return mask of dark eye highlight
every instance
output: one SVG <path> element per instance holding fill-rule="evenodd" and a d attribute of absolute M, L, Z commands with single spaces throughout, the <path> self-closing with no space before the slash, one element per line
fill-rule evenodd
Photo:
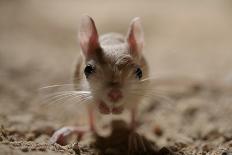
<path fill-rule="evenodd" d="M 92 65 L 89 64 L 85 67 L 84 72 L 87 79 L 91 74 L 95 72 L 95 67 Z"/>
<path fill-rule="evenodd" d="M 140 80 L 142 77 L 142 71 L 138 66 L 138 69 L 137 67 L 135 71 L 136 77 L 136 78 Z"/>

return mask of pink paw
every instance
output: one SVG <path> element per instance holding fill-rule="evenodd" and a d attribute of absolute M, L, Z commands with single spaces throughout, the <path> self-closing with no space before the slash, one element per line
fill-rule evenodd
<path fill-rule="evenodd" d="M 51 144 L 57 143 L 61 145 L 65 145 L 67 144 L 67 140 L 66 142 L 68 136 L 72 135 L 70 134 L 75 134 L 79 137 L 77 138 L 81 138 L 85 132 L 89 131 L 89 128 L 85 127 L 64 127 L 56 131 L 55 132 L 50 139 Z"/>

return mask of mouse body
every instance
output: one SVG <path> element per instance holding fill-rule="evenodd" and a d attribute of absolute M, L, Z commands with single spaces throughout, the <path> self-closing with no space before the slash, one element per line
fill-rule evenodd
<path fill-rule="evenodd" d="M 140 20 L 138 17 L 133 19 L 130 24 L 127 34 L 124 36 L 118 33 L 109 33 L 99 36 L 93 19 L 87 15 L 83 15 L 80 24 L 78 35 L 78 39 L 81 49 L 80 55 L 78 58 L 73 78 L 74 87 L 76 92 L 88 92 L 87 95 L 81 94 L 82 99 L 90 102 L 88 106 L 89 126 L 86 128 L 75 126 L 77 127 L 64 127 L 56 131 L 50 139 L 52 143 L 62 143 L 65 137 L 71 133 L 82 134 L 87 131 L 96 132 L 94 111 L 97 109 L 101 114 L 121 114 L 125 108 L 131 110 L 131 128 L 135 127 L 136 108 L 146 98 L 149 91 L 149 70 L 147 62 L 143 54 L 143 49 L 144 43 L 143 32 Z"/>
<path fill-rule="evenodd" d="M 74 84 L 82 87 L 77 89 L 81 89 L 90 91 L 93 99 L 92 101 L 97 107 L 100 113 L 105 114 L 120 114 L 125 107 L 130 109 L 136 107 L 144 97 L 146 93 L 148 85 L 148 81 L 142 83 L 143 79 L 148 79 L 149 71 L 147 62 L 143 55 L 143 47 L 144 41 L 143 36 L 143 32 L 139 18 L 132 19 L 127 35 L 125 36 L 118 33 L 109 33 L 99 36 L 94 22 L 92 18 L 88 16 L 84 16 L 81 21 L 78 37 L 81 49 L 81 53 L 76 66 L 76 70 L 74 76 Z"/>

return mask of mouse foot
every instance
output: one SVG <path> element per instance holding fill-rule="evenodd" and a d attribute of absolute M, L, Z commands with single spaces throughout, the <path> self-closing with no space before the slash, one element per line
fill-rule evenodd
<path fill-rule="evenodd" d="M 60 129 L 59 129 L 56 131 L 55 132 L 50 139 L 50 143 L 52 144 L 57 143 L 61 145 L 66 145 L 67 143 L 67 137 L 68 137 L 73 134 L 76 134 L 77 135 L 79 139 L 83 136 L 83 134 L 91 130 L 90 129 L 90 128 L 86 126 L 81 126 L 77 127 L 73 126 L 69 126 L 67 127 L 63 127 Z"/>

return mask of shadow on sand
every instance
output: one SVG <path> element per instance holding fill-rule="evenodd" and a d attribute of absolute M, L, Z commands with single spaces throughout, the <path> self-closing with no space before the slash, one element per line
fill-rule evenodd
<path fill-rule="evenodd" d="M 163 148 L 159 150 L 157 146 L 152 142 L 147 139 L 143 136 L 132 130 L 131 130 L 125 122 L 121 120 L 113 120 L 111 124 L 112 128 L 112 132 L 109 136 L 105 137 L 99 135 L 95 135 L 95 141 L 92 145 L 98 150 L 100 155 L 163 155 L 172 154 L 168 149 L 164 148 Z"/>

